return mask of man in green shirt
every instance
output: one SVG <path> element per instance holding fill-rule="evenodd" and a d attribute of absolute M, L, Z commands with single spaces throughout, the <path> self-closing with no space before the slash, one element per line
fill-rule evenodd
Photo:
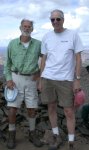
<path fill-rule="evenodd" d="M 13 89 L 15 86 L 18 90 L 18 94 L 14 102 L 7 102 L 7 106 L 9 106 L 8 119 L 9 117 L 9 136 L 7 146 L 8 148 L 12 149 L 15 147 L 16 143 L 15 144 L 16 136 L 16 129 L 15 125 L 16 121 L 16 116 L 17 108 L 20 108 L 21 104 L 23 100 L 24 99 L 27 109 L 28 114 L 29 128 L 29 139 L 34 145 L 39 147 L 43 145 L 42 144 L 40 140 L 37 136 L 35 130 L 36 111 L 38 104 L 37 82 L 37 80 L 39 77 L 39 67 L 38 62 L 40 55 L 41 46 L 41 42 L 31 37 L 31 33 L 33 30 L 33 22 L 29 20 L 25 19 L 24 18 L 21 22 L 20 31 L 21 29 L 21 36 L 18 38 L 11 40 L 8 46 L 7 52 L 7 56 L 4 68 L 4 72 L 6 79 L 8 88 L 13 90 Z"/>

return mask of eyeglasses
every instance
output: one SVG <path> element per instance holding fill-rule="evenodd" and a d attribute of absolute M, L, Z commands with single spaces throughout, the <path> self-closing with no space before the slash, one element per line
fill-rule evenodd
<path fill-rule="evenodd" d="M 61 18 L 52 18 L 50 19 L 52 23 L 53 22 L 55 21 L 55 20 L 59 22 L 60 20 L 61 22 Z"/>

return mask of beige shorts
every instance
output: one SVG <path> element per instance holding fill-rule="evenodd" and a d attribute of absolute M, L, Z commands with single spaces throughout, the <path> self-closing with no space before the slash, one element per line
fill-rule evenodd
<path fill-rule="evenodd" d="M 73 82 L 69 81 L 57 81 L 46 79 L 43 78 L 42 81 L 42 87 L 41 100 L 43 104 L 46 104 L 51 103 L 55 101 L 57 101 L 58 104 L 63 107 L 69 107 L 73 106 L 74 102 L 73 86 Z"/>
<path fill-rule="evenodd" d="M 33 76 L 28 76 L 18 75 L 14 73 L 12 73 L 12 76 L 13 80 L 15 83 L 18 90 L 18 94 L 14 102 L 9 102 L 8 101 L 7 106 L 12 107 L 20 108 L 20 107 L 22 103 L 22 101 L 24 101 L 27 108 L 37 108 L 38 106 L 38 98 L 37 85 L 36 81 L 31 80 L 33 79 Z"/>

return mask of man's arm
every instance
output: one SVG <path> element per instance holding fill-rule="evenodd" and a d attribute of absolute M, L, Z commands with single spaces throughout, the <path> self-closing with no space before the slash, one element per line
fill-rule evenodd
<path fill-rule="evenodd" d="M 81 52 L 79 52 L 75 55 L 76 59 L 76 64 L 75 69 L 75 73 L 74 86 L 74 91 L 77 90 L 79 90 L 81 88 L 80 85 L 80 81 L 81 75 L 80 77 L 81 73 Z"/>
<path fill-rule="evenodd" d="M 47 57 L 46 55 L 42 55 L 41 59 L 40 68 L 40 78 L 38 86 L 38 90 L 40 90 L 41 92 L 42 86 L 42 79 L 41 75 L 43 71 L 45 66 L 45 62 Z"/>
<path fill-rule="evenodd" d="M 45 66 L 45 62 L 47 57 L 46 55 L 42 55 L 41 62 L 40 71 L 41 69 L 41 75 L 43 71 Z"/>
<path fill-rule="evenodd" d="M 11 60 L 9 54 L 9 48 L 8 46 L 6 59 L 4 65 L 4 73 L 7 83 L 7 87 L 11 89 L 14 89 L 12 88 L 16 85 L 15 84 L 12 79 L 11 66 Z"/>
<path fill-rule="evenodd" d="M 81 74 L 81 52 L 77 53 L 75 57 L 76 57 L 76 61 L 75 74 L 75 76 L 76 80 L 78 76 L 79 78 Z"/>
<path fill-rule="evenodd" d="M 4 66 L 4 73 L 6 80 L 6 81 L 11 80 L 12 80 L 11 69 L 11 64 L 12 64 L 10 56 L 10 46 L 9 44 L 6 52 L 6 56 Z"/>

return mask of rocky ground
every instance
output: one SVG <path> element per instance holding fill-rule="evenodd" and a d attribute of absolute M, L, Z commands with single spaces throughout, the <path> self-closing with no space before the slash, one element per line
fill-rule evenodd
<path fill-rule="evenodd" d="M 50 138 L 51 134 L 51 129 L 48 117 L 47 108 L 47 107 L 40 104 L 39 107 L 37 115 L 37 121 L 36 128 L 38 136 L 40 136 L 40 138 L 46 140 L 46 144 L 42 146 L 44 147 L 38 148 L 34 146 L 33 145 L 33 144 L 28 141 L 28 119 L 26 114 L 26 110 L 24 104 L 23 102 L 21 109 L 18 111 L 17 116 L 17 123 L 16 121 L 17 130 L 16 141 L 17 145 L 15 150 L 36 150 L 46 150 L 48 149 L 48 145 L 47 144 Z M 0 86 L 0 150 L 7 150 L 6 145 L 7 141 L 8 125 L 8 118 L 7 116 L 8 110 L 6 106 L 6 102 L 3 95 L 3 86 L 5 84 L 4 79 L 1 79 Z M 87 128 L 83 121 L 81 117 L 81 111 L 82 107 L 80 107 L 80 108 L 76 110 L 76 133 L 75 146 L 75 150 L 89 150 L 89 128 Z M 67 133 L 65 116 L 64 115 L 63 110 L 62 108 L 58 106 L 58 124 L 60 128 L 60 132 L 62 137 L 63 143 L 59 149 L 62 150 L 67 150 L 68 145 L 67 142 Z M 81 82 L 81 86 L 84 90 L 86 94 L 86 102 L 84 103 L 89 103 L 89 74 L 86 68 L 82 68 L 82 75 Z M 2 86 L 2 82 L 4 82 L 4 83 Z"/>
<path fill-rule="evenodd" d="M 34 146 L 33 145 L 33 144 L 28 141 L 28 134 L 27 130 L 25 126 L 23 128 L 23 123 L 18 125 L 17 126 L 16 146 L 15 150 L 30 150 L 28 149 L 33 150 L 48 150 L 48 145 L 43 145 L 43 147 L 39 148 L 38 148 Z M 75 150 L 89 150 L 89 134 L 88 136 L 81 134 L 81 131 L 80 133 L 77 129 L 76 131 L 76 135 L 75 146 Z M 62 136 L 63 141 L 63 145 L 60 145 L 62 146 L 58 149 L 63 150 L 68 150 L 68 146 L 66 136 L 67 138 L 66 134 L 63 133 L 63 138 Z M 0 150 L 7 150 L 6 145 L 7 141 L 4 141 L 4 139 L 0 139 Z M 50 134 L 49 134 L 50 130 L 45 130 L 47 131 L 46 134 L 48 133 L 47 137 L 47 139 L 49 135 L 49 137 L 50 139 Z M 6 137 L 6 134 L 5 135 Z"/>

